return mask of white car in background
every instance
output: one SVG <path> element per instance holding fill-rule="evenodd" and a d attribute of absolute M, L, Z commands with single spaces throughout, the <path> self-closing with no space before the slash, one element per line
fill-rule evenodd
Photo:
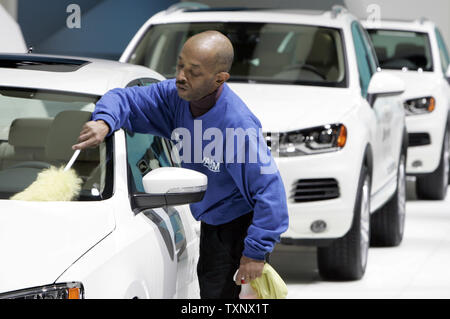
<path fill-rule="evenodd" d="M 409 140 L 407 167 L 407 174 L 416 176 L 416 191 L 418 198 L 440 200 L 445 198 L 449 179 L 449 136 L 450 80 L 450 59 L 448 50 L 437 26 L 430 21 L 423 19 L 414 21 L 385 21 L 363 22 L 372 39 L 381 68 L 403 79 L 406 85 L 406 90 L 403 96 Z"/>
<path fill-rule="evenodd" d="M 19 25 L 9 14 L 0 3 L 0 53 L 26 53 L 27 51 L 26 45 L 22 33 L 21 29 Z"/>
<path fill-rule="evenodd" d="M 260 120 L 269 145 L 278 165 L 286 190 L 290 221 L 289 228 L 282 236 L 282 243 L 318 246 L 318 266 L 323 278 L 351 280 L 363 277 L 367 262 L 369 238 L 373 245 L 398 246 L 402 240 L 405 215 L 405 165 L 407 144 L 403 105 L 398 95 L 404 91 L 404 83 L 396 77 L 377 70 L 378 66 L 369 38 L 358 21 L 339 6 L 328 12 L 313 12 L 273 10 L 258 10 L 190 8 L 188 4 L 182 4 L 155 15 L 144 24 L 124 51 L 120 61 L 147 66 L 169 78 L 175 77 L 178 54 L 187 38 L 199 32 L 212 29 L 220 31 L 232 41 L 235 49 L 235 57 L 228 86 L 241 97 Z"/>
<path fill-rule="evenodd" d="M 53 165 L 66 164 L 72 154 L 71 146 L 75 144 L 83 124 L 89 120 L 97 100 L 111 88 L 149 85 L 164 79 L 160 74 L 143 67 L 102 60 L 25 54 L 21 55 L 0 55 L 0 218 L 0 298 L 44 299 L 115 298 L 198 298 L 199 292 L 196 271 L 199 246 L 199 225 L 193 218 L 187 203 L 201 200 L 207 183 L 205 175 L 178 167 L 180 163 L 172 161 L 170 141 L 147 134 L 131 134 L 121 130 L 117 131 L 98 147 L 82 151 L 73 167 L 84 182 L 80 196 L 71 202 L 30 202 L 10 200 L 11 196 L 27 187 L 41 170 Z"/>

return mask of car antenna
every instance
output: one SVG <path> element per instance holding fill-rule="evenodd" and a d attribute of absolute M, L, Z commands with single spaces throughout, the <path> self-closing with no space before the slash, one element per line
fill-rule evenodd
<path fill-rule="evenodd" d="M 340 15 L 342 13 L 347 12 L 347 8 L 343 6 L 339 5 L 333 5 L 331 9 L 331 15 L 333 19 Z"/>
<path fill-rule="evenodd" d="M 419 20 L 420 24 L 422 24 L 423 25 L 427 20 L 428 22 L 428 18 L 426 17 L 421 17 Z"/>

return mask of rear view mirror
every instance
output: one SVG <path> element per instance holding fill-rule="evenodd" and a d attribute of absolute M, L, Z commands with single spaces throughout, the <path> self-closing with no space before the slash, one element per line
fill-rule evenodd
<path fill-rule="evenodd" d="M 153 170 L 145 175 L 142 180 L 145 191 L 145 193 L 134 194 L 131 198 L 133 210 L 136 213 L 147 209 L 160 207 L 170 205 L 182 205 L 197 202 L 202 200 L 206 191 L 207 185 L 207 176 L 201 173 L 187 169 L 175 167 L 161 167 Z"/>
<path fill-rule="evenodd" d="M 371 79 L 369 85 L 367 99 L 372 106 L 378 96 L 389 96 L 398 95 L 402 94 L 405 90 L 405 85 L 404 81 L 397 77 L 384 71 L 381 71 L 374 74 Z"/>

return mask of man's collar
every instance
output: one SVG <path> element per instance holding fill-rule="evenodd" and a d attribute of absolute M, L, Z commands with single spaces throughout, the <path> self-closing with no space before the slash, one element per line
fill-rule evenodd
<path fill-rule="evenodd" d="M 223 90 L 223 83 L 219 88 L 210 94 L 204 97 L 199 100 L 190 102 L 191 108 L 204 110 L 208 110 L 213 107 L 220 96 Z"/>

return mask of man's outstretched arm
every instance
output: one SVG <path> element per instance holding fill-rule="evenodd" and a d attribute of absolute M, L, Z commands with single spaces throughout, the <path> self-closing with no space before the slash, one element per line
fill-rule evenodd
<path fill-rule="evenodd" d="M 73 149 L 82 149 L 96 146 L 103 142 L 104 138 L 120 128 L 124 128 L 133 132 L 152 134 L 169 138 L 174 128 L 174 116 L 177 99 L 176 88 L 171 81 L 165 81 L 145 87 L 120 88 L 109 91 L 98 101 L 92 116 L 92 120 L 84 125 L 80 133 L 78 144 L 72 146 Z"/>

